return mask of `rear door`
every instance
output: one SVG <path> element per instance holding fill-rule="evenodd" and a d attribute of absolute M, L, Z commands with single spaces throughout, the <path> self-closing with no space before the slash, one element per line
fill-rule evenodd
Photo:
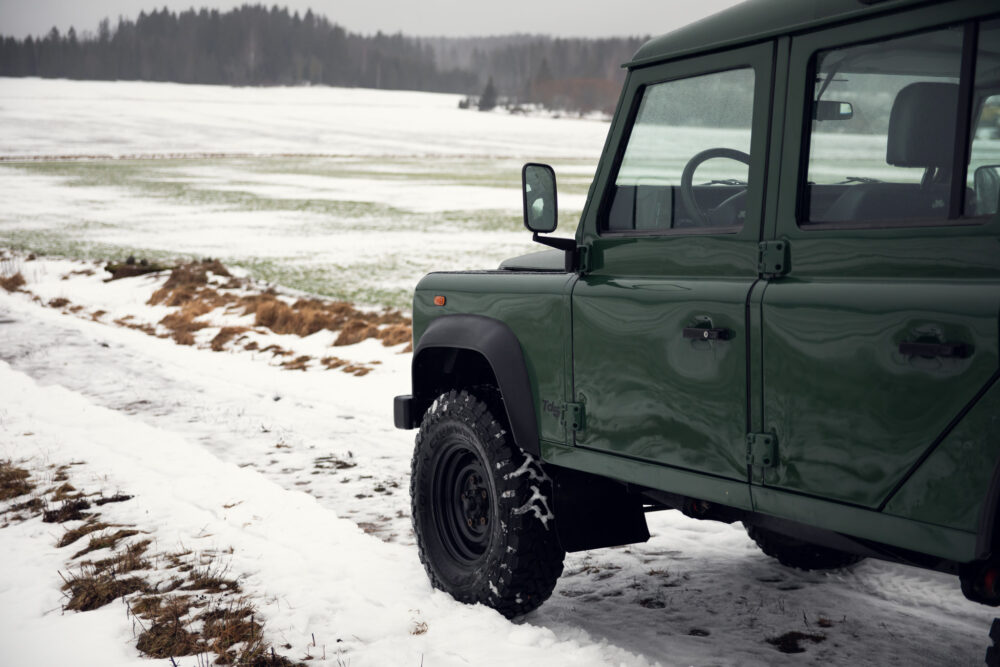
<path fill-rule="evenodd" d="M 755 468 L 752 481 L 761 486 L 881 510 L 982 393 L 996 380 L 998 315 L 1000 311 L 1000 259 L 996 202 L 985 202 L 965 164 L 983 162 L 995 150 L 990 127 L 976 134 L 997 76 L 998 20 L 933 25 L 934 10 L 902 20 L 893 17 L 792 39 L 786 145 L 781 193 L 770 244 L 785 246 L 783 275 L 767 284 L 761 307 L 763 374 L 762 430 L 777 437 L 777 466 Z M 754 490 L 757 508 L 784 515 L 787 500 Z M 972 64 L 979 61 L 980 78 L 974 80 Z"/>

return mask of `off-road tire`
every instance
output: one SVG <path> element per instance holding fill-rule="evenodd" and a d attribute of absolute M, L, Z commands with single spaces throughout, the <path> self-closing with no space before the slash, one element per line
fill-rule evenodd
<path fill-rule="evenodd" d="M 826 570 L 848 567 L 861 561 L 864 557 L 801 541 L 767 529 L 752 525 L 745 525 L 748 535 L 765 554 L 776 559 L 785 566 L 805 570 Z"/>
<path fill-rule="evenodd" d="M 1000 667 L 1000 618 L 995 618 L 992 623 L 989 635 L 991 640 L 991 644 L 987 649 L 984 661 L 987 667 Z"/>
<path fill-rule="evenodd" d="M 451 391 L 440 396 L 425 413 L 417 437 L 411 468 L 411 513 L 419 554 L 432 584 L 464 603 L 484 603 L 510 618 L 533 611 L 549 597 L 561 573 L 565 553 L 558 543 L 552 512 L 552 483 L 536 461 L 515 445 L 502 416 L 495 415 L 486 402 L 465 391 Z"/>

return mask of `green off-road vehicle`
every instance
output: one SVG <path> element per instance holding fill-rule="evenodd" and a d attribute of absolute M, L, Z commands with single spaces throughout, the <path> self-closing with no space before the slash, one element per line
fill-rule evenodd
<path fill-rule="evenodd" d="M 753 0 L 644 44 L 635 54 L 574 239 L 540 236 L 556 229 L 556 186 L 552 168 L 532 163 L 523 169 L 525 224 L 550 250 L 505 261 L 497 270 L 427 274 L 415 290 L 412 394 L 395 398 L 395 424 L 418 429 L 411 481 L 413 522 L 422 560 L 433 584 L 463 601 L 484 603 L 511 617 L 533 610 L 549 596 L 562 570 L 563 553 L 647 540 L 646 510 L 677 509 L 694 518 L 742 523 L 764 552 L 795 568 L 838 568 L 869 556 L 955 574 L 970 601 L 1000 605 L 1000 214 L 1000 5 L 993 0 Z"/>

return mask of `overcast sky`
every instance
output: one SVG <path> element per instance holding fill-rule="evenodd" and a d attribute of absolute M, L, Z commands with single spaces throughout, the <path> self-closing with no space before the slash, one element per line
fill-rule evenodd
<path fill-rule="evenodd" d="M 498 34 L 523 33 L 594 37 L 660 34 L 734 4 L 738 0 L 604 0 L 500 0 L 459 2 L 455 0 L 259 0 L 260 4 L 281 6 L 304 13 L 309 8 L 351 31 L 368 34 L 378 31 L 424 36 L 478 36 Z M 176 12 L 190 8 L 213 7 L 225 10 L 244 4 L 257 4 L 255 0 L 0 0 L 0 35 L 19 37 L 44 35 L 54 26 L 64 33 L 71 25 L 81 34 L 85 31 L 95 32 L 99 21 L 106 16 L 114 23 L 122 16 L 134 19 L 140 11 L 166 7 Z"/>

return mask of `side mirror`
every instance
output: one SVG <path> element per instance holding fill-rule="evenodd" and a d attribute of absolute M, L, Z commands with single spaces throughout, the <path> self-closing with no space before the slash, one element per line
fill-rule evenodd
<path fill-rule="evenodd" d="M 977 168 L 974 173 L 974 184 L 976 215 L 988 215 L 997 213 L 1000 202 L 1000 165 L 985 165 Z"/>
<path fill-rule="evenodd" d="M 853 105 L 848 102 L 819 100 L 815 102 L 813 113 L 814 120 L 820 121 L 843 120 L 850 120 L 853 116 Z"/>
<path fill-rule="evenodd" d="M 527 229 L 535 233 L 550 233 L 556 230 L 557 224 L 557 202 L 555 174 L 551 166 L 545 164 L 529 163 L 522 167 L 522 181 L 524 224 Z"/>

